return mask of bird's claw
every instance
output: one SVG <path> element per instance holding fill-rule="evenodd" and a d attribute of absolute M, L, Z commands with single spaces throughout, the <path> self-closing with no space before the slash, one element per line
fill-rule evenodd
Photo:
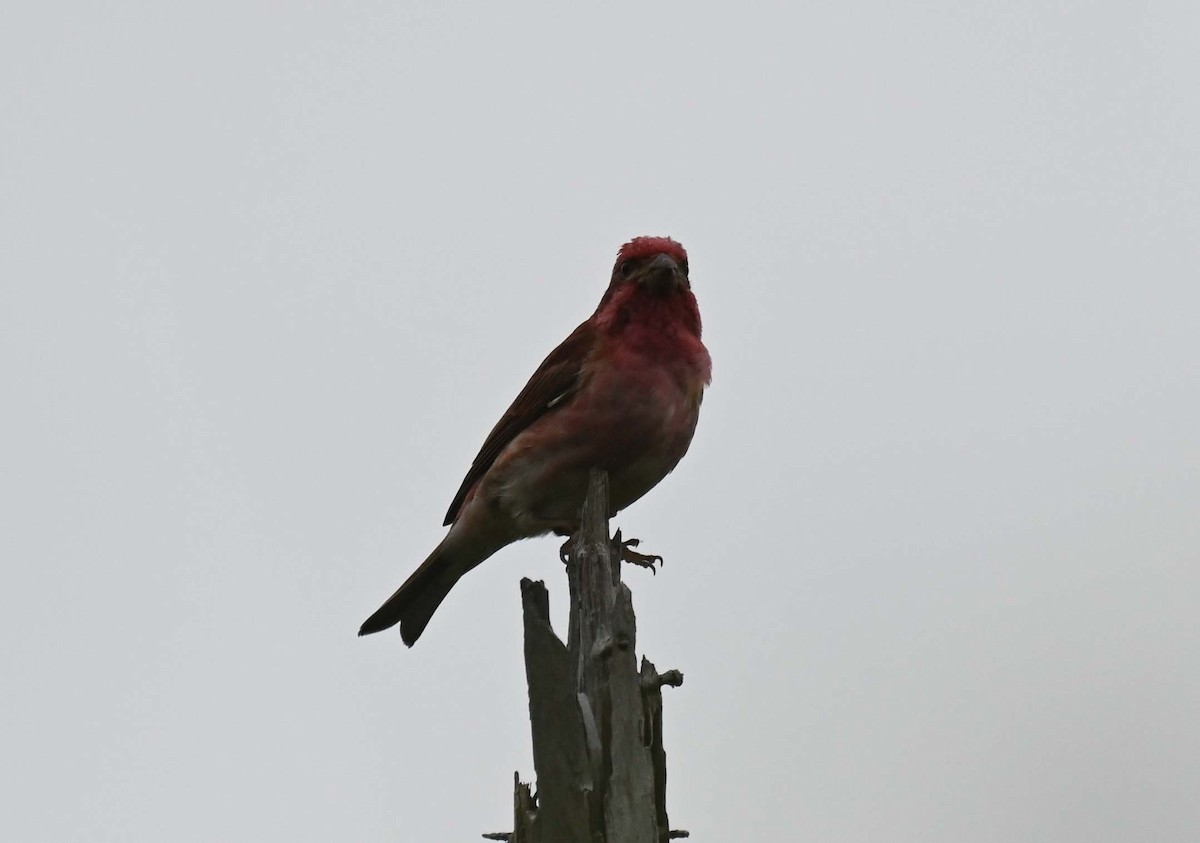
<path fill-rule="evenodd" d="M 612 539 L 612 549 L 618 560 L 651 570 L 653 574 L 657 573 L 656 564 L 661 566 L 666 563 L 660 555 L 642 554 L 632 549 L 640 546 L 640 539 L 624 539 L 619 528 Z M 560 547 L 559 551 L 560 561 L 564 564 L 569 564 L 575 548 L 576 538 L 573 534 Z"/>
<path fill-rule="evenodd" d="M 652 574 L 657 574 L 655 564 L 662 565 L 666 564 L 660 555 L 643 554 L 631 549 L 640 546 L 640 540 L 635 538 L 624 540 L 619 528 L 613 538 L 613 547 L 619 558 L 623 561 L 651 570 Z"/>
<path fill-rule="evenodd" d="M 571 535 L 560 547 L 559 551 L 560 561 L 565 565 L 570 563 L 571 558 L 575 545 L 575 536 Z"/>

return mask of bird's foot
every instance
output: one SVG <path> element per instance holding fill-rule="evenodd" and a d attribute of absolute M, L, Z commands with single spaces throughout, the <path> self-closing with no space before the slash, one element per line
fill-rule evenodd
<path fill-rule="evenodd" d="M 569 564 L 576 542 L 576 538 L 573 533 L 560 547 L 559 553 L 560 557 L 560 561 L 564 564 Z"/>
<path fill-rule="evenodd" d="M 647 569 L 656 574 L 658 569 L 654 566 L 665 564 L 662 556 L 640 553 L 632 549 L 640 545 L 640 540 L 635 538 L 626 540 L 622 537 L 621 529 L 618 529 L 612 539 L 612 550 L 617 559 Z M 559 550 L 560 560 L 564 565 L 569 563 L 576 544 L 576 536 L 572 535 L 561 545 Z"/>
<path fill-rule="evenodd" d="M 651 570 L 652 574 L 657 574 L 656 564 L 661 565 L 665 564 L 663 558 L 658 555 L 643 554 L 631 549 L 640 545 L 640 540 L 635 538 L 626 540 L 622 539 L 622 532 L 618 529 L 612 540 L 614 551 L 620 560 Z"/>

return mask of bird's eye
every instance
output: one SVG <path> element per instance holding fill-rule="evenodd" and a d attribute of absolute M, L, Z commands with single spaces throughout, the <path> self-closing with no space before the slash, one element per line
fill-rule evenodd
<path fill-rule="evenodd" d="M 630 277 L 634 268 L 634 261 L 628 260 L 621 263 L 619 270 L 621 275 L 626 278 Z"/>

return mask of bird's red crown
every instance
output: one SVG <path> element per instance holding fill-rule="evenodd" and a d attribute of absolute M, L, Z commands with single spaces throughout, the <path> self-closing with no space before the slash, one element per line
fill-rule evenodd
<path fill-rule="evenodd" d="M 669 237 L 661 237 L 641 236 L 633 239 L 622 246 L 617 259 L 618 264 L 625 261 L 660 254 L 667 254 L 683 265 L 687 263 L 687 253 L 682 245 Z"/>

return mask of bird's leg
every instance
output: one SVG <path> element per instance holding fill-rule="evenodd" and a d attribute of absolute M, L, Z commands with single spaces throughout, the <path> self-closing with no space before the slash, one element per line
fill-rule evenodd
<path fill-rule="evenodd" d="M 560 557 L 560 561 L 564 564 L 569 564 L 571 555 L 573 553 L 576 542 L 576 536 L 572 533 L 560 547 L 559 553 Z"/>
<path fill-rule="evenodd" d="M 559 553 L 560 559 L 564 564 L 568 563 L 570 555 L 575 547 L 575 537 L 579 527 L 578 521 L 568 521 L 559 519 L 536 517 L 530 522 L 537 534 L 551 533 L 561 537 L 568 537 L 561 547 Z"/>
<path fill-rule="evenodd" d="M 658 555 L 642 554 L 632 549 L 640 545 L 640 540 L 636 538 L 625 540 L 619 528 L 611 540 L 612 551 L 617 559 L 647 569 L 656 574 L 656 564 L 661 565 L 665 564 L 663 558 Z M 568 564 L 576 545 L 576 535 L 572 534 L 561 546 L 559 551 L 560 559 L 564 564 Z"/>
<path fill-rule="evenodd" d="M 651 570 L 656 575 L 655 563 L 661 565 L 665 564 L 663 558 L 658 555 L 643 554 L 631 549 L 640 545 L 640 540 L 635 538 L 624 540 L 619 528 L 612 539 L 613 551 L 620 560 Z"/>

